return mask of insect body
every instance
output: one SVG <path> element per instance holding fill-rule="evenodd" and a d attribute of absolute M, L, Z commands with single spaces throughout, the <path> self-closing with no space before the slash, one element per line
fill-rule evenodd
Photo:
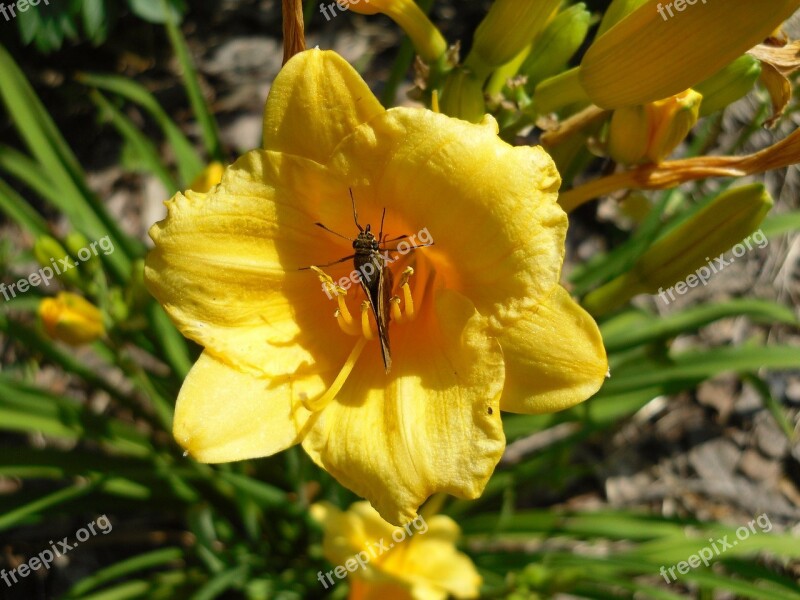
<path fill-rule="evenodd" d="M 383 239 L 383 227 L 385 216 L 385 208 L 382 215 L 379 236 L 375 237 L 368 223 L 364 228 L 359 223 L 353 194 L 350 190 L 354 221 L 359 233 L 355 239 L 344 236 L 328 228 L 320 222 L 314 224 L 329 232 L 352 242 L 353 254 L 322 266 L 328 266 L 353 259 L 354 268 L 357 273 L 361 287 L 367 299 L 377 326 L 385 372 L 389 373 L 392 365 L 389 340 L 390 304 L 393 283 L 393 275 L 381 250 L 386 250 L 385 243 L 396 242 L 409 236 L 401 236 L 388 241 Z M 424 246 L 411 246 L 410 249 Z"/>
<path fill-rule="evenodd" d="M 390 300 L 393 283 L 393 276 L 380 252 L 380 247 L 383 235 L 381 231 L 377 240 L 370 230 L 370 224 L 363 229 L 359 226 L 360 231 L 353 243 L 355 253 L 353 257 L 354 267 L 358 274 L 361 287 L 369 301 L 371 310 L 376 321 L 385 371 L 389 373 L 391 366 L 391 358 L 388 328 L 390 319 Z"/>

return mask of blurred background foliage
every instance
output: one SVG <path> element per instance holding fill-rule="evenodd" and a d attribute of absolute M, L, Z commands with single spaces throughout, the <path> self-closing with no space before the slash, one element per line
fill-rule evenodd
<path fill-rule="evenodd" d="M 199 349 L 186 342 L 142 287 L 142 264 L 153 205 L 190 185 L 211 161 L 225 162 L 259 142 L 253 133 L 237 139 L 240 124 L 258 120 L 268 84 L 280 65 L 280 15 L 278 2 L 54 0 L 0 24 L 0 101 L 0 211 L 5 216 L 0 254 L 0 279 L 9 284 L 108 235 L 115 250 L 62 275 L 52 287 L 36 287 L 0 305 L 0 564 L 9 569 L 103 513 L 115 529 L 9 589 L 0 584 L 0 597 L 111 600 L 131 598 L 306 598 L 326 596 L 315 575 L 330 568 L 322 556 L 320 527 L 309 516 L 308 505 L 324 498 L 343 508 L 357 499 L 295 448 L 269 459 L 212 466 L 184 458 L 170 435 L 174 398 Z M 593 400 L 562 413 L 535 416 L 503 415 L 509 448 L 481 499 L 470 502 L 450 498 L 440 509 L 462 525 L 462 547 L 481 569 L 484 597 L 695 598 L 800 598 L 798 399 L 800 348 L 797 327 L 799 213 L 796 167 L 759 181 L 756 197 L 775 199 L 776 210 L 748 223 L 769 237 L 771 257 L 734 277 L 780 268 L 785 286 L 758 294 L 758 276 L 744 289 L 719 289 L 666 310 L 655 300 L 622 298 L 613 309 L 597 311 L 614 375 Z M 325 22 L 314 1 L 306 4 L 309 42 L 335 47 L 360 68 L 387 104 L 430 98 L 433 88 L 442 93 L 442 110 L 451 114 L 494 113 L 506 138 L 521 144 L 538 142 L 554 113 L 563 122 L 586 106 L 538 102 L 580 58 L 599 29 L 608 2 L 566 3 L 556 17 L 548 15 L 527 56 L 490 70 L 476 88 L 463 64 L 426 72 L 414 69 L 414 48 L 387 18 L 342 15 Z M 565 276 L 574 294 L 607 309 L 608 286 L 635 270 L 655 245 L 715 202 L 734 180 L 696 181 L 665 191 L 628 193 L 623 200 L 573 210 Z M 705 102 L 677 143 L 683 156 L 752 151 L 765 147 L 762 125 L 773 109 L 770 95 L 758 82 L 758 60 L 742 57 L 727 81 L 699 85 Z M 611 117 L 605 113 L 577 135 L 549 146 L 567 186 L 614 170 L 609 152 Z M 755 516 L 759 506 L 776 526 L 666 586 L 658 569 L 671 566 Z M 419 1 L 450 43 L 461 40 L 461 57 L 469 57 L 472 36 L 490 4 Z M 62 331 L 94 332 L 79 349 L 64 344 L 36 311 L 54 289 L 70 291 L 94 305 L 98 314 L 63 307 Z M 776 130 L 781 138 L 796 128 L 797 102 L 792 100 Z M 217 52 L 229 38 L 238 42 L 225 63 Z M 125 203 L 106 201 L 123 188 Z M 719 227 L 712 222 L 698 234 L 706 237 Z M 723 240 L 725 251 L 745 236 Z M 680 278 L 697 268 L 689 259 Z M 330 597 L 346 597 L 344 583 Z"/>

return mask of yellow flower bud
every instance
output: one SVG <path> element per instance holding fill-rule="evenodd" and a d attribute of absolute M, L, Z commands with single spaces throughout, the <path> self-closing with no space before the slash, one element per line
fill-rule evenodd
<path fill-rule="evenodd" d="M 196 192 L 203 193 L 207 192 L 221 181 L 224 171 L 224 167 L 221 162 L 214 161 L 205 167 L 201 173 L 191 182 L 189 189 Z"/>
<path fill-rule="evenodd" d="M 658 163 L 667 158 L 686 136 L 697 121 L 702 95 L 692 90 L 687 91 L 669 98 L 648 104 L 621 108 L 614 111 L 608 129 L 608 152 L 613 159 L 622 164 L 631 165 L 645 162 Z"/>
<path fill-rule="evenodd" d="M 658 239 L 638 260 L 629 271 L 587 295 L 583 303 L 584 307 L 594 315 L 601 315 L 616 309 L 639 293 L 655 294 L 659 291 L 687 278 L 704 267 L 712 272 L 711 264 L 728 250 L 756 230 L 773 205 L 773 201 L 762 184 L 752 184 L 726 191 L 715 198 Z"/>
<path fill-rule="evenodd" d="M 638 105 L 614 110 L 609 126 L 608 135 L 608 153 L 616 162 L 627 165 L 637 164 L 643 161 L 647 153 L 650 135 L 650 114 L 645 105 Z"/>
<path fill-rule="evenodd" d="M 510 61 L 527 47 L 543 29 L 558 9 L 561 0 L 495 0 L 486 16 L 475 31 L 472 50 L 464 63 L 475 71 L 478 78 L 485 78 L 492 69 Z"/>
<path fill-rule="evenodd" d="M 52 339 L 61 341 L 73 346 L 77 346 L 89 343 L 99 338 L 105 334 L 105 327 L 103 321 L 103 314 L 99 309 L 79 295 L 67 292 L 60 292 L 56 297 L 43 299 L 39 305 L 38 312 L 47 335 Z"/>
<path fill-rule="evenodd" d="M 668 157 L 672 152 L 686 137 L 698 120 L 699 109 L 702 101 L 702 95 L 691 89 L 671 97 L 651 103 L 647 106 L 650 116 L 651 129 L 650 134 L 650 141 L 646 155 L 650 162 L 658 163 Z"/>
<path fill-rule="evenodd" d="M 648 0 L 595 40 L 584 56 L 580 69 L 581 83 L 594 104 L 607 109 L 646 103 L 670 96 L 695 85 L 706 79 L 767 37 L 772 30 L 796 11 L 797 0 L 772 0 L 768 6 L 752 0 L 733 0 L 698 2 L 694 4 Z"/>
<path fill-rule="evenodd" d="M 458 68 L 450 72 L 444 86 L 440 102 L 440 109 L 442 113 L 476 123 L 482 120 L 486 112 L 485 100 L 481 82 L 477 79 L 467 69 Z"/>
<path fill-rule="evenodd" d="M 700 108 L 700 117 L 706 116 L 723 109 L 745 95 L 753 88 L 761 73 L 761 62 L 752 56 L 744 54 L 709 78 L 693 88 L 704 96 Z"/>
<path fill-rule="evenodd" d="M 349 3 L 348 8 L 354 12 L 369 15 L 380 13 L 386 14 L 404 30 L 411 40 L 417 52 L 424 60 L 431 62 L 441 57 L 446 53 L 448 46 L 442 34 L 413 0 L 347 0 Z"/>

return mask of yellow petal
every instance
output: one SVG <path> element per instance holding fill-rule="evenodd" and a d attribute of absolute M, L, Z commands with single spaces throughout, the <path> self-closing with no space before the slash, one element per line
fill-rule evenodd
<path fill-rule="evenodd" d="M 277 382 L 243 373 L 213 358 L 208 352 L 204 352 L 191 370 L 182 387 L 177 400 L 173 430 L 174 438 L 197 461 L 209 463 L 226 462 L 271 455 L 298 443 L 301 429 L 309 416 L 298 400 L 292 401 L 292 382 Z"/>
<path fill-rule="evenodd" d="M 583 58 L 580 70 L 581 82 L 593 103 L 604 108 L 614 108 L 655 101 L 683 91 L 706 79 L 765 38 L 797 9 L 797 0 L 773 0 L 766 10 L 764 4 L 750 0 L 695 0 L 695 4 L 683 0 L 649 0 L 596 40 Z"/>
<path fill-rule="evenodd" d="M 311 458 L 344 485 L 371 502 L 385 520 L 398 526 L 415 518 L 417 507 L 431 494 L 441 491 L 468 498 L 475 498 L 481 493 L 504 449 L 504 437 L 498 409 L 503 382 L 503 359 L 498 345 L 484 334 L 485 325 L 468 300 L 449 290 L 441 290 L 435 301 L 437 310 L 423 312 L 412 324 L 394 329 L 392 343 L 395 366 L 389 379 L 385 376 L 378 352 L 364 351 L 358 365 L 358 377 L 352 375 L 342 389 L 339 397 L 324 410 L 303 441 L 303 445 Z"/>
<path fill-rule="evenodd" d="M 357 502 L 344 512 L 329 503 L 318 503 L 311 507 L 312 514 L 324 527 L 323 549 L 326 558 L 334 565 L 345 564 L 348 559 L 360 555 L 366 565 L 350 573 L 351 598 L 385 598 L 444 599 L 450 594 L 457 598 L 476 598 L 481 584 L 481 578 L 471 560 L 455 548 L 461 531 L 452 519 L 444 515 L 435 515 L 426 519 L 421 516 L 401 529 L 387 524 L 367 502 Z"/>
<path fill-rule="evenodd" d="M 362 222 L 379 223 L 382 209 L 386 208 L 386 230 L 393 234 L 412 234 L 426 227 L 436 244 L 423 252 L 435 263 L 448 288 L 458 290 L 473 301 L 481 314 L 488 315 L 505 310 L 505 305 L 517 297 L 535 301 L 547 294 L 559 278 L 563 257 L 567 220 L 556 201 L 560 178 L 553 162 L 540 147 L 512 147 L 497 137 L 496 122 L 489 116 L 479 126 L 423 110 L 400 108 L 391 110 L 363 125 L 339 147 L 330 167 L 343 179 L 356 182 L 353 188 Z M 321 207 L 324 222 L 338 231 L 350 231 L 353 227 L 348 197 L 344 188 L 338 197 Z"/>
<path fill-rule="evenodd" d="M 408 573 L 413 584 L 415 598 L 428 598 L 447 597 L 442 595 L 442 590 L 457 598 L 477 598 L 482 579 L 471 560 L 464 554 L 457 550 L 455 544 L 460 535 L 460 529 L 454 521 L 445 515 L 436 515 L 426 520 L 427 530 L 421 529 L 406 541 L 408 548 L 396 565 L 387 564 L 384 568 L 396 567 L 399 573 Z"/>
<path fill-rule="evenodd" d="M 161 303 L 183 334 L 231 364 L 267 375 L 289 375 L 304 364 L 315 365 L 317 372 L 339 368 L 350 349 L 333 343 L 340 336 L 315 276 L 299 268 L 344 255 L 331 239 L 312 224 L 318 219 L 303 210 L 312 210 L 318 198 L 328 196 L 324 182 L 330 178 L 314 163 L 298 157 L 257 150 L 246 154 L 226 170 L 221 183 L 206 194 L 180 193 L 167 203 L 168 217 L 150 230 L 156 248 L 147 256 L 145 275 L 148 288 Z M 319 359 L 328 359 L 325 364 L 316 364 Z M 314 332 L 301 337 L 299 332 Z"/>
<path fill-rule="evenodd" d="M 265 106 L 263 134 L 264 148 L 305 157 L 320 162 L 325 162 L 339 143 L 359 125 L 382 113 L 384 109 L 358 74 L 344 59 L 334 52 L 315 49 L 296 54 L 281 70 L 272 86 Z"/>
<path fill-rule="evenodd" d="M 594 321 L 569 295 L 565 289 L 557 284 L 548 299 L 535 310 L 521 314 L 516 322 L 501 325 L 495 333 L 502 346 L 506 367 L 506 382 L 500 406 L 505 411 L 530 414 L 552 412 L 568 408 L 589 398 L 601 387 L 608 371 L 606 355 L 598 327 Z"/>

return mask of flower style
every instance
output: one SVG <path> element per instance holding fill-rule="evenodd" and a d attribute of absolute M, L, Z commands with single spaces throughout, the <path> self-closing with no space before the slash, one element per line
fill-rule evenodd
<path fill-rule="evenodd" d="M 333 52 L 309 50 L 290 59 L 274 82 L 265 108 L 264 148 L 247 153 L 225 170 L 221 182 L 206 193 L 181 192 L 167 203 L 168 217 L 150 230 L 156 247 L 146 259 L 146 283 L 182 332 L 206 349 L 185 380 L 177 401 L 173 435 L 197 461 L 222 462 L 271 455 L 300 442 L 313 461 L 372 504 L 385 520 L 397 525 L 412 520 L 421 502 L 439 490 L 471 499 L 480 495 L 505 447 L 500 411 L 535 413 L 562 410 L 596 393 L 607 372 L 607 359 L 596 324 L 559 284 L 567 219 L 556 201 L 560 178 L 552 161 L 541 148 L 513 147 L 498 139 L 496 122 L 489 116 L 478 126 L 423 109 L 384 109 L 350 65 Z M 392 370 L 386 374 L 376 338 L 376 327 L 360 287 L 351 283 L 352 260 L 308 271 L 354 253 L 350 242 L 314 226 L 318 222 L 346 237 L 356 236 L 349 192 L 353 193 L 360 223 L 378 231 L 385 208 L 384 237 L 393 238 L 427 229 L 436 244 L 401 256 L 389 252 L 394 280 L 390 327 Z"/>
<path fill-rule="evenodd" d="M 450 596 L 457 598 L 477 598 L 482 580 L 471 560 L 454 546 L 460 535 L 460 527 L 446 515 L 420 516 L 404 528 L 396 528 L 385 522 L 367 502 L 357 502 L 344 512 L 327 503 L 318 503 L 311 507 L 312 514 L 324 527 L 323 551 L 326 558 L 340 569 L 338 573 L 329 574 L 320 572 L 318 578 L 326 589 L 337 582 L 338 575 L 345 570 L 350 586 L 349 600 L 443 600 Z"/>

